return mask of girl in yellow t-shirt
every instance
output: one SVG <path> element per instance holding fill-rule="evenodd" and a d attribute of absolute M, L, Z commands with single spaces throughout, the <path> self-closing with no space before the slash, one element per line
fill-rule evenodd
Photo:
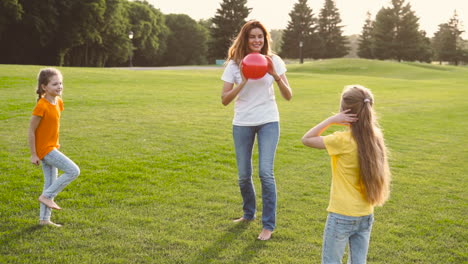
<path fill-rule="evenodd" d="M 51 209 L 61 210 L 61 209 L 54 201 L 54 197 L 64 188 L 80 174 L 79 167 L 71 160 L 58 150 L 59 146 L 59 139 L 60 117 L 64 108 L 62 99 L 60 97 L 63 91 L 62 74 L 57 69 L 51 68 L 45 68 L 40 71 L 38 75 L 38 84 L 36 92 L 38 95 L 38 101 L 33 111 L 28 133 L 29 144 L 31 153 L 31 163 L 35 165 L 39 165 L 41 161 L 45 180 L 43 193 L 39 196 L 40 208 L 40 225 L 44 225 L 61 226 L 50 221 L 51 213 Z M 57 178 L 58 169 L 64 172 L 61 176 Z"/>
<path fill-rule="evenodd" d="M 373 220 L 373 209 L 375 205 L 383 205 L 388 198 L 390 190 L 390 172 L 387 157 L 387 152 L 382 133 L 377 122 L 373 108 L 374 99 L 370 90 L 359 85 L 351 85 L 345 87 L 341 97 L 340 113 L 332 116 L 323 121 L 308 131 L 302 138 L 303 144 L 312 148 L 325 149 L 331 157 L 332 179 L 327 221 L 325 226 L 322 253 L 322 263 L 341 263 L 346 245 L 349 244 L 349 263 L 366 263 L 368 249 Z M 320 135 L 332 124 L 348 126 L 348 130 L 338 132 L 325 136 Z"/>

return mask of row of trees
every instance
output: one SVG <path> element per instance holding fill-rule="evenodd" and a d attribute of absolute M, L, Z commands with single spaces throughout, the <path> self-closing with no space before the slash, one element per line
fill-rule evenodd
<path fill-rule="evenodd" d="M 251 11 L 247 6 L 247 0 L 223 0 L 212 19 L 196 21 L 186 15 L 180 14 L 165 15 L 146 1 L 112 0 L 1 0 L 0 5 L 0 63 L 19 64 L 39 64 L 69 66 L 128 66 L 130 61 L 139 66 L 204 64 L 225 58 L 227 50 L 240 28 L 245 22 Z M 358 55 L 363 58 L 404 60 L 409 61 L 429 61 L 434 60 L 449 61 L 455 64 L 468 60 L 466 42 L 461 39 L 462 27 L 456 14 L 450 21 L 439 26 L 439 30 L 431 40 L 424 31 L 419 30 L 418 19 L 405 0 L 392 0 L 392 6 L 381 9 L 373 21 L 369 13 L 360 37 Z M 286 29 L 273 31 L 273 38 L 280 40 L 273 45 L 278 53 L 284 58 L 333 58 L 345 56 L 349 50 L 349 43 L 343 33 L 339 11 L 336 6 L 334 0 L 327 0 L 316 18 L 306 0 L 298 0 L 289 14 L 290 20 Z"/>
<path fill-rule="evenodd" d="M 38 64 L 72 66 L 118 66 L 127 65 L 131 58 L 134 65 L 145 66 L 156 65 L 199 64 L 207 63 L 207 58 L 209 31 L 207 27 L 186 15 L 171 14 L 165 15 L 145 1 L 111 0 L 1 0 L 0 5 L 0 63 L 25 64 Z"/>
<path fill-rule="evenodd" d="M 431 40 L 426 36 L 426 32 L 419 30 L 418 18 L 412 10 L 410 4 L 405 4 L 403 0 L 392 0 L 392 6 L 387 8 L 383 8 L 378 12 L 373 22 L 369 13 L 363 28 L 358 49 L 358 56 L 363 58 L 378 59 L 384 60 L 389 59 L 412 61 L 420 61 L 429 62 L 433 60 L 448 61 L 456 65 L 461 61 L 468 62 L 468 47 L 463 47 L 467 44 L 461 37 L 462 32 L 461 25 L 455 10 L 454 16 L 446 23 L 439 25 L 439 29 Z"/>

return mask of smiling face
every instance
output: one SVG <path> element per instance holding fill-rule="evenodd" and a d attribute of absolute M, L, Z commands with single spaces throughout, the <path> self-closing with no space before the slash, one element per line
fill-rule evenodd
<path fill-rule="evenodd" d="M 46 85 L 42 84 L 42 88 L 44 91 L 46 96 L 54 98 L 53 97 L 61 96 L 63 89 L 62 76 L 58 75 L 54 75 L 50 77 L 49 81 Z"/>
<path fill-rule="evenodd" d="M 254 28 L 250 30 L 248 37 L 248 46 L 249 52 L 256 52 L 261 53 L 261 51 L 264 45 L 265 37 L 265 36 L 261 28 Z"/>

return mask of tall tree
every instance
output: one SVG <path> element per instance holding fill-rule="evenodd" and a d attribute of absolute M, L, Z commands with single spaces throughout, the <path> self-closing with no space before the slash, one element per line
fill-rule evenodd
<path fill-rule="evenodd" d="M 372 38 L 373 22 L 371 18 L 371 13 L 367 11 L 367 17 L 365 21 L 365 23 L 362 29 L 362 32 L 359 38 L 358 53 L 357 51 L 358 56 L 362 58 L 366 58 L 370 59 L 374 58 L 372 50 Z"/>
<path fill-rule="evenodd" d="M 58 11 L 55 0 L 31 1 L 23 0 L 19 0 L 17 5 L 13 5 L 15 1 L 2 2 L 3 5 L 7 6 L 9 11 L 5 10 L 9 15 L 4 18 L 12 17 L 16 18 L 8 21 L 3 31 L 2 36 L 6 36 L 0 43 L 1 47 L 0 52 L 0 59 L 2 63 L 23 64 L 43 64 L 54 65 L 56 62 L 55 58 L 56 50 L 49 47 L 54 44 L 55 35 L 57 35 L 59 23 L 58 16 Z M 18 11 L 23 15 L 19 16 Z"/>
<path fill-rule="evenodd" d="M 162 57 L 161 65 L 183 65 L 206 64 L 208 30 L 203 26 L 185 14 L 170 14 L 165 16 L 166 24 L 170 31 L 167 40 L 167 48 Z"/>
<path fill-rule="evenodd" d="M 62 34 L 55 36 L 59 45 L 58 65 L 71 66 L 98 66 L 90 61 L 94 57 L 90 50 L 90 46 L 97 45 L 101 45 L 103 40 L 101 34 L 100 29 L 104 22 L 104 16 L 106 9 L 106 0 L 93 0 L 81 1 L 65 0 L 63 1 L 57 1 L 57 6 L 60 11 L 59 19 L 60 25 L 58 30 Z M 57 40 L 62 37 L 63 41 Z"/>
<path fill-rule="evenodd" d="M 22 5 L 17 1 L 19 0 L 4 0 L 0 1 L 0 39 L 2 39 L 1 36 L 3 31 L 14 22 L 19 22 L 22 18 L 24 10 L 23 11 Z"/>
<path fill-rule="evenodd" d="M 381 8 L 377 14 L 375 20 L 373 24 L 372 35 L 372 49 L 374 57 L 381 60 L 390 59 L 394 58 L 394 41 L 396 34 L 396 27 L 395 22 L 393 18 L 391 8 Z"/>
<path fill-rule="evenodd" d="M 282 45 L 280 54 L 282 57 L 293 58 L 299 58 L 302 51 L 302 56 L 308 58 L 318 58 L 321 50 L 321 43 L 316 30 L 317 29 L 316 20 L 313 16 L 313 11 L 308 5 L 306 0 L 298 0 L 298 2 L 294 4 L 293 8 L 289 14 L 290 18 L 286 30 L 284 30 L 282 38 Z M 299 46 L 302 41 L 302 47 Z"/>
<path fill-rule="evenodd" d="M 134 51 L 133 58 L 134 65 L 147 66 L 153 66 L 157 64 L 166 49 L 166 39 L 169 31 L 165 24 L 164 15 L 159 10 L 154 8 L 152 5 L 145 1 L 142 2 L 138 1 L 131 1 L 129 9 L 129 14 L 131 29 L 134 34 L 134 37 L 132 41 L 132 46 Z"/>
<path fill-rule="evenodd" d="M 393 13 L 396 23 L 396 35 L 394 40 L 395 56 L 398 61 L 405 60 L 414 61 L 418 55 L 422 41 L 421 36 L 419 30 L 419 25 L 418 21 L 419 19 L 411 9 L 410 3 L 404 4 L 405 0 L 393 0 Z"/>
<path fill-rule="evenodd" d="M 381 59 L 395 59 L 399 61 L 404 60 L 410 61 L 419 60 L 428 61 L 431 52 L 427 43 L 427 39 L 424 32 L 419 30 L 419 19 L 411 9 L 410 3 L 405 4 L 405 0 L 392 0 L 392 6 L 388 8 L 382 8 L 377 14 L 373 29 L 373 53 L 376 58 Z"/>
<path fill-rule="evenodd" d="M 453 16 L 447 23 L 440 24 L 438 31 L 434 35 L 432 45 L 434 49 L 435 55 L 435 59 L 441 62 L 444 61 L 448 61 L 456 65 L 458 64 L 463 57 L 465 52 L 462 45 L 463 41 L 460 36 L 464 32 L 462 28 L 461 23 L 459 19 L 456 10 Z"/>
<path fill-rule="evenodd" d="M 319 23 L 319 35 L 323 42 L 324 46 L 324 50 L 322 58 L 333 58 L 342 57 L 348 54 L 347 39 L 342 34 L 342 26 L 340 24 L 342 21 L 340 17 L 339 12 L 335 4 L 334 0 L 325 0 L 324 6 L 321 10 L 319 16 L 318 25 Z"/>
<path fill-rule="evenodd" d="M 246 19 L 251 11 L 251 8 L 246 7 L 247 0 L 223 0 L 220 4 L 220 8 L 218 8 L 215 16 L 211 19 L 212 23 L 210 30 L 211 35 L 210 52 L 209 56 L 211 60 L 225 58 L 227 54 L 227 51 L 236 35 L 237 35 L 241 27 L 246 23 Z"/>

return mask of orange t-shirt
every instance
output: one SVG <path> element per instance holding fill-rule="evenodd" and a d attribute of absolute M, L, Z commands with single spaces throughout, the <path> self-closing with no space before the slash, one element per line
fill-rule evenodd
<path fill-rule="evenodd" d="M 61 98 L 57 98 L 57 102 L 55 106 L 44 98 L 41 98 L 38 102 L 33 111 L 33 115 L 42 117 L 40 122 L 35 132 L 35 138 L 36 152 L 39 158 L 42 159 L 52 150 L 60 147 L 59 142 L 59 137 L 60 119 L 61 113 L 64 109 L 63 102 Z"/>

